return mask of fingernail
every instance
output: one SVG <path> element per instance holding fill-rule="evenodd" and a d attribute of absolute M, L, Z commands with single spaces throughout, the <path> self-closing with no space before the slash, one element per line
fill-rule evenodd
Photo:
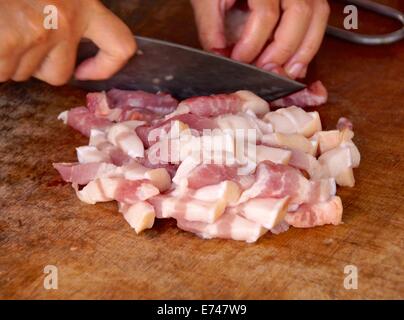
<path fill-rule="evenodd" d="M 285 69 L 286 73 L 292 78 L 297 78 L 302 71 L 305 66 L 301 63 L 296 63 L 290 66 L 287 66 Z"/>
<path fill-rule="evenodd" d="M 231 47 L 228 47 L 224 48 L 212 48 L 211 51 L 216 54 L 222 56 L 226 57 L 230 57 L 232 50 L 232 48 Z"/>
<path fill-rule="evenodd" d="M 298 76 L 298 78 L 305 78 L 307 73 L 308 68 L 309 67 L 305 66 Z"/>
<path fill-rule="evenodd" d="M 278 68 L 279 66 L 277 64 L 273 63 L 269 63 L 262 66 L 262 68 L 263 70 L 268 71 L 273 71 L 273 70 Z"/>

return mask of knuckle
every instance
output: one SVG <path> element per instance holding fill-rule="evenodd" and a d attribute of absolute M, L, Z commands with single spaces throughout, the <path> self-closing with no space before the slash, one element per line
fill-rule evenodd
<path fill-rule="evenodd" d="M 44 76 L 43 80 L 49 84 L 53 85 L 54 86 L 60 86 L 64 85 L 68 82 L 70 78 L 70 74 L 57 72 L 51 72 L 53 73 L 49 73 Z"/>
<path fill-rule="evenodd" d="M 38 26 L 36 26 L 32 31 L 31 38 L 31 42 L 33 45 L 37 45 L 42 44 L 48 41 L 50 34 L 49 36 L 49 31 L 42 27 Z"/>
<path fill-rule="evenodd" d="M 278 48 L 278 52 L 280 56 L 285 57 L 289 57 L 293 55 L 294 51 L 292 47 L 288 46 L 282 46 Z"/>
<path fill-rule="evenodd" d="M 135 53 L 137 48 L 136 49 L 136 45 L 134 41 L 128 41 L 128 42 L 122 45 L 116 52 L 116 57 L 119 59 L 123 60 L 127 60 L 132 57 Z"/>
<path fill-rule="evenodd" d="M 307 43 L 302 50 L 301 55 L 301 59 L 305 62 L 309 61 L 314 55 L 317 52 L 318 48 L 318 44 L 312 41 L 311 41 Z"/>
<path fill-rule="evenodd" d="M 293 3 L 292 9 L 301 16 L 310 16 L 312 11 L 311 8 L 311 6 L 305 1 L 297 1 Z"/>
<path fill-rule="evenodd" d="M 318 9 L 319 13 L 323 15 L 328 17 L 329 16 L 331 11 L 330 6 L 327 1 L 320 1 L 318 5 Z"/>
<path fill-rule="evenodd" d="M 2 34 L 2 35 L 0 43 L 0 56 L 3 57 L 7 56 L 14 55 L 16 50 L 18 47 L 20 43 L 19 37 L 14 34 L 8 33 Z"/>
<path fill-rule="evenodd" d="M 263 11 L 259 13 L 266 21 L 271 21 L 276 20 L 279 18 L 279 14 L 280 14 L 279 8 L 270 8 L 268 9 Z"/>

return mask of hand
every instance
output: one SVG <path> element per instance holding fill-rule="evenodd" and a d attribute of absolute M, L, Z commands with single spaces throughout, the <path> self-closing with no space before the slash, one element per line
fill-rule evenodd
<path fill-rule="evenodd" d="M 320 47 L 327 24 L 330 9 L 326 0 L 247 0 L 248 15 L 230 56 L 233 59 L 247 63 L 254 63 L 259 67 L 269 71 L 280 72 L 284 69 L 289 77 L 294 79 L 305 76 L 308 65 L 315 55 Z M 217 52 L 217 49 L 223 49 L 230 46 L 228 32 L 226 35 L 226 17 L 231 9 L 235 6 L 237 0 L 191 0 L 195 12 L 195 16 L 201 42 L 205 50 Z M 229 24 L 234 28 L 234 23 Z"/>
<path fill-rule="evenodd" d="M 100 49 L 96 56 L 84 61 L 77 69 L 75 73 L 76 78 L 83 80 L 92 80 L 108 78 L 121 68 L 134 53 L 136 49 L 136 44 L 129 28 L 97 0 L 16 0 L 10 1 L 0 0 L 0 83 L 8 80 L 25 81 L 32 76 L 54 85 L 61 85 L 66 83 L 70 78 L 74 70 L 78 45 L 81 38 L 87 38 L 93 41 Z M 44 27 L 44 20 L 46 16 L 43 11 L 46 5 L 55 5 L 58 13 L 58 28 L 49 30 Z"/>

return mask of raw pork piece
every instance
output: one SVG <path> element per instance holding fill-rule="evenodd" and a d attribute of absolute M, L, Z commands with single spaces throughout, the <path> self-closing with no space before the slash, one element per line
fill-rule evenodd
<path fill-rule="evenodd" d="M 296 93 L 290 95 L 286 97 L 270 102 L 271 107 L 287 107 L 291 106 L 308 107 L 318 106 L 323 104 L 327 102 L 328 97 L 328 93 L 321 81 L 316 81 L 310 85 L 306 88 Z"/>
<path fill-rule="evenodd" d="M 167 119 L 163 119 L 154 124 L 150 125 L 146 125 L 140 126 L 136 128 L 136 132 L 143 142 L 146 147 L 149 147 L 158 141 L 163 137 L 165 137 L 171 132 L 172 128 L 176 125 L 180 124 L 178 128 L 180 131 L 188 129 L 192 129 L 194 133 L 201 134 L 205 129 L 211 130 L 217 128 L 216 123 L 211 119 L 187 113 L 188 114 L 183 114 L 177 115 Z"/>
<path fill-rule="evenodd" d="M 149 180 L 139 180 L 133 181 L 122 178 L 99 178 L 101 179 L 96 179 L 90 182 L 81 190 L 76 189 L 77 195 L 81 201 L 91 204 L 94 204 L 98 202 L 106 202 L 114 200 L 129 204 L 133 204 L 140 200 L 142 201 L 153 197 L 159 194 L 159 189 L 154 186 Z"/>
<path fill-rule="evenodd" d="M 138 201 L 131 205 L 123 203 L 119 203 L 119 210 L 123 215 L 125 219 L 134 230 L 138 234 L 146 229 L 152 228 L 155 220 L 155 214 L 154 207 L 149 203 L 145 201 Z"/>
<path fill-rule="evenodd" d="M 184 219 L 190 221 L 195 221 L 209 223 L 215 222 L 224 212 L 227 206 L 236 203 L 240 195 L 240 189 L 236 183 L 229 181 L 225 181 L 216 185 L 208 186 L 195 190 L 189 189 L 179 190 L 175 190 L 169 194 L 165 195 L 160 195 L 149 200 L 155 207 L 157 218 L 169 218 Z"/>
<path fill-rule="evenodd" d="M 66 182 L 71 182 L 79 199 L 90 204 L 114 200 L 118 202 L 120 212 L 137 234 L 152 227 L 156 218 L 174 218 L 180 229 L 192 232 L 205 239 L 220 238 L 254 242 L 269 230 L 273 234 L 285 233 L 290 226 L 302 228 L 341 223 L 343 210 L 341 200 L 336 194 L 336 185 L 353 186 L 355 182 L 353 171 L 360 164 L 360 154 L 353 141 L 352 123 L 344 117 L 338 121 L 337 130 L 323 131 L 318 112 L 307 112 L 297 106 L 315 106 L 327 101 L 327 91 L 319 81 L 302 91 L 271 103 L 272 107 L 289 106 L 270 112 L 268 103 L 251 92 L 246 91 L 187 99 L 179 103 L 168 94 L 117 90 L 87 94 L 87 107 L 77 107 L 58 116 L 67 124 L 89 137 L 89 143 L 76 149 L 78 163 L 55 163 L 54 167 Z M 173 152 L 164 154 L 164 150 Z"/>
<path fill-rule="evenodd" d="M 318 112 L 306 112 L 302 109 L 295 106 L 291 106 L 291 107 L 279 109 L 277 111 L 268 113 L 264 116 L 264 120 L 265 120 L 272 124 L 275 133 L 292 134 L 300 134 L 306 137 L 310 137 L 314 134 L 322 129 L 321 124 L 320 118 Z"/>
<path fill-rule="evenodd" d="M 304 204 L 300 206 L 295 212 L 291 212 L 287 213 L 285 219 L 287 223 L 295 227 L 302 228 L 307 228 L 329 224 L 337 225 L 341 223 L 342 216 L 343 210 L 342 203 L 340 197 L 334 196 L 329 200 L 325 202 L 321 202 L 312 204 Z"/>
<path fill-rule="evenodd" d="M 112 104 L 114 108 L 119 108 L 123 109 L 128 107 L 135 108 L 145 109 L 161 115 L 166 115 L 174 111 L 178 105 L 178 101 L 168 94 L 159 92 L 161 93 L 154 94 L 138 90 L 133 91 L 113 89 L 107 92 L 107 96 L 109 100 Z"/>
<path fill-rule="evenodd" d="M 83 164 L 77 163 L 53 163 L 54 168 L 58 171 L 64 181 L 74 183 L 72 184 L 85 185 L 95 179 L 103 177 L 112 177 L 116 175 L 116 171 L 117 167 L 112 164 L 98 162 L 100 163 L 87 163 Z"/>
<path fill-rule="evenodd" d="M 242 203 L 253 198 L 264 198 L 268 197 L 279 198 L 290 196 L 290 202 L 293 204 L 314 203 L 328 200 L 331 196 L 335 195 L 336 189 L 334 179 L 326 179 L 318 181 L 311 181 L 305 178 L 298 170 L 286 165 L 274 164 L 268 161 L 258 164 L 255 183 L 248 189 L 243 192 L 238 203 Z"/>
<path fill-rule="evenodd" d="M 274 198 L 255 198 L 231 208 L 228 211 L 242 216 L 247 219 L 254 222 L 259 224 L 263 227 L 267 229 L 271 229 L 276 227 L 284 218 L 287 212 L 289 201 L 289 196 L 280 199 Z"/>
<path fill-rule="evenodd" d="M 137 120 L 152 121 L 158 119 L 163 116 L 160 114 L 144 108 L 121 105 L 117 107 L 113 105 L 105 92 L 95 92 L 87 94 L 87 108 L 98 117 L 107 119 L 111 121 L 118 122 L 132 120 Z"/>
<path fill-rule="evenodd" d="M 258 115 L 263 115 L 269 111 L 269 104 L 264 100 L 249 91 L 240 91 L 230 94 L 221 94 L 209 96 L 197 97 L 186 99 L 179 104 L 179 112 L 184 113 L 191 113 L 199 116 L 210 117 L 214 117 L 225 114 L 234 114 L 240 112 L 246 112 L 248 109 Z"/>
<path fill-rule="evenodd" d="M 70 110 L 59 115 L 59 119 L 61 119 L 67 124 L 84 135 L 88 137 L 90 136 L 91 129 L 104 129 L 111 125 L 111 123 L 109 120 L 97 117 L 86 108 L 84 107 L 78 107 Z"/>
<path fill-rule="evenodd" d="M 260 224 L 250 221 L 238 215 L 230 213 L 225 213 L 222 217 L 215 222 L 210 224 L 201 222 L 194 222 L 183 219 L 177 219 L 177 225 L 180 229 L 194 233 L 202 238 L 207 239 L 218 238 L 238 240 L 245 241 L 249 243 L 257 241 L 261 236 L 267 232 L 267 229 L 263 228 Z"/>

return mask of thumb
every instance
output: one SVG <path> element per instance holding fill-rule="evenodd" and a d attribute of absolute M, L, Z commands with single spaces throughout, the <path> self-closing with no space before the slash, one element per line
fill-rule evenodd
<path fill-rule="evenodd" d="M 84 32 L 83 37 L 90 39 L 98 46 L 99 50 L 96 56 L 83 61 L 76 70 L 75 77 L 80 80 L 102 80 L 110 77 L 118 71 L 134 54 L 136 50 L 136 42 L 129 28 L 116 16 L 102 5 L 97 3 L 94 11 L 90 14 L 89 23 L 86 31 Z"/>

